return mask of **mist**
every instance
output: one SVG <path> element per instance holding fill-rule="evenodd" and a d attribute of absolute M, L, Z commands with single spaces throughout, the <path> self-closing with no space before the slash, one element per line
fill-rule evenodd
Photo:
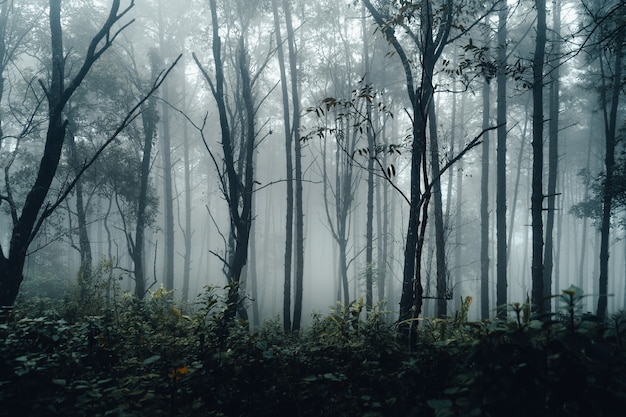
<path fill-rule="evenodd" d="M 582 310 L 597 313 L 599 299 L 606 298 L 608 313 L 623 309 L 626 298 L 622 121 L 623 88 L 612 81 L 621 64 L 613 46 L 615 27 L 594 31 L 595 23 L 578 2 L 564 1 L 547 9 L 547 35 L 542 73 L 542 144 L 536 146 L 533 97 L 536 92 L 536 13 L 531 3 L 510 2 L 487 4 L 465 1 L 448 28 L 441 22 L 444 4 L 432 8 L 435 57 L 432 74 L 427 74 L 423 11 L 409 8 L 392 15 L 381 12 L 382 27 L 365 3 L 381 11 L 380 2 L 324 1 L 121 1 L 122 15 L 96 47 L 106 47 L 63 108 L 64 138 L 59 163 L 30 235 L 17 302 L 27 303 L 35 297 L 61 298 L 94 285 L 147 298 L 161 286 L 189 304 L 208 287 L 218 287 L 235 306 L 232 313 L 247 317 L 254 326 L 276 317 L 287 327 L 308 325 L 314 313 L 363 298 L 369 310 L 378 304 L 395 322 L 413 277 L 420 277 L 420 316 L 450 316 L 471 296 L 470 320 L 494 317 L 506 304 L 532 302 L 537 217 L 532 217 L 533 165 L 539 148 L 544 152 L 540 177 L 543 244 L 540 264 L 545 277 L 547 254 L 550 264 L 543 294 L 549 296 L 575 286 L 583 291 Z M 50 45 L 47 1 L 3 2 L 1 133 L 0 241 L 3 260 L 8 260 L 15 229 L 44 154 L 55 61 Z M 61 2 L 63 77 L 66 89 L 79 74 L 92 38 L 107 18 L 112 2 Z M 418 239 L 415 271 L 407 275 L 407 251 L 414 225 Z M 497 109 L 505 101 L 504 125 Z M 506 24 L 505 43 L 497 34 Z M 607 148 L 614 159 L 607 169 Z M 497 54 L 504 47 L 506 62 Z M 612 187 L 605 187 L 609 170 Z M 413 210 L 417 224 L 409 225 Z M 98 151 L 98 157 L 80 172 Z"/>

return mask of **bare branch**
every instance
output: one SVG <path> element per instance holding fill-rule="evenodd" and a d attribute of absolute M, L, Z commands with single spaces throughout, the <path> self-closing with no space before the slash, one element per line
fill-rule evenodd
<path fill-rule="evenodd" d="M 115 130 L 103 144 L 99 147 L 90 160 L 83 164 L 73 180 L 68 185 L 54 203 L 48 203 L 45 209 L 40 216 L 31 234 L 29 241 L 32 242 L 46 218 L 48 218 L 56 209 L 68 196 L 72 191 L 74 187 L 88 168 L 92 166 L 99 157 L 110 144 L 141 114 L 140 110 L 143 105 L 158 89 L 163 83 L 182 57 L 182 53 L 169 67 L 167 70 L 163 71 L 158 75 L 149 91 L 136 104 L 126 115 L 125 117 Z"/>

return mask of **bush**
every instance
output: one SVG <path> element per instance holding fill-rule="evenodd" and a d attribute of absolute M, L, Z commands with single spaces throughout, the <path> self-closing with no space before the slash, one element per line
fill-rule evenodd
<path fill-rule="evenodd" d="M 582 295 L 574 289 L 560 295 L 564 308 L 546 321 L 533 320 L 521 314 L 525 307 L 512 304 L 511 309 L 521 313 L 514 321 L 467 322 L 468 300 L 461 312 L 446 320 L 421 320 L 417 349 L 410 351 L 397 336 L 381 305 L 366 313 L 361 299 L 346 306 L 338 304 L 327 315 L 315 314 L 312 325 L 296 334 L 283 332 L 279 319 L 267 321 L 257 332 L 250 332 L 245 322 L 227 319 L 226 289 L 209 287 L 192 304 L 176 304 L 172 292 L 159 288 L 143 301 L 121 293 L 109 300 L 87 306 L 72 296 L 63 301 L 40 299 L 16 307 L 12 320 L 0 327 L 0 415 L 51 416 L 264 416 L 276 415 L 323 416 L 493 416 L 508 415 L 561 416 L 580 415 L 609 416 L 626 406 L 626 363 L 623 345 L 626 317 L 622 312 L 603 322 L 580 314 L 575 305 Z"/>

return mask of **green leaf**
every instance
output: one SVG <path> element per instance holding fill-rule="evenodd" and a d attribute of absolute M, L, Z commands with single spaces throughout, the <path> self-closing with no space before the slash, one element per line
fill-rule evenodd
<path fill-rule="evenodd" d="M 146 359 L 141 363 L 144 365 L 149 365 L 154 363 L 160 360 L 162 356 L 158 355 L 154 355 Z"/>

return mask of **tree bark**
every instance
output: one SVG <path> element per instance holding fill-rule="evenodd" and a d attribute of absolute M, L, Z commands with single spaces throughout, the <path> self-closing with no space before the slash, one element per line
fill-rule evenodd
<path fill-rule="evenodd" d="M 507 101 L 506 93 L 507 83 L 506 67 L 507 63 L 507 26 L 508 10 L 506 0 L 501 0 L 500 5 L 498 25 L 497 76 L 497 131 L 496 204 L 496 233 L 497 237 L 496 270 L 496 296 L 497 316 L 502 319 L 506 318 L 507 290 L 507 260 L 506 201 L 506 192 L 507 188 L 506 179 Z"/>
<path fill-rule="evenodd" d="M 554 0 L 553 5 L 553 10 L 552 44 L 550 82 L 549 93 L 548 156 L 547 212 L 545 235 L 544 270 L 543 286 L 544 290 L 544 303 L 543 310 L 548 314 L 551 310 L 551 300 L 550 295 L 552 294 L 554 253 L 555 248 L 554 239 L 554 227 L 556 204 L 556 194 L 558 170 L 558 157 L 559 111 L 559 86 L 560 48 L 560 0 Z"/>
<path fill-rule="evenodd" d="M 147 105 L 143 108 L 141 116 L 142 120 L 144 139 L 140 175 L 140 188 L 137 203 L 136 214 L 137 218 L 136 222 L 134 239 L 129 235 L 127 235 L 129 255 L 133 261 L 134 269 L 133 268 L 135 283 L 135 296 L 140 299 L 144 297 L 147 291 L 146 284 L 146 276 L 144 268 L 145 264 L 144 256 L 147 200 L 148 187 L 150 180 L 150 174 L 152 158 L 152 152 L 153 142 L 156 135 L 158 116 L 156 108 L 156 100 L 153 96 L 148 102 Z M 157 70 L 156 56 L 151 59 L 152 74 L 154 76 Z"/>
<path fill-rule="evenodd" d="M 283 109 L 283 118 L 285 129 L 286 185 L 286 211 L 285 234 L 284 274 L 283 287 L 283 327 L 286 332 L 291 331 L 292 324 L 291 319 L 291 293 L 293 240 L 294 206 L 293 173 L 293 159 L 292 152 L 294 135 L 291 128 L 288 81 L 286 73 L 282 39 L 278 9 L 278 0 L 272 0 L 272 4 L 274 20 L 275 33 L 277 45 L 277 52 L 281 82 Z"/>
<path fill-rule="evenodd" d="M 434 215 L 436 258 L 436 287 L 437 291 L 436 300 L 436 316 L 442 318 L 446 316 L 447 312 L 447 301 L 448 295 L 447 282 L 448 274 L 446 260 L 446 248 L 441 183 L 439 179 L 440 173 L 439 150 L 436 117 L 434 102 L 431 100 L 429 108 L 429 119 L 428 123 L 430 136 L 431 172 L 432 178 L 435 178 L 432 185 L 432 192 L 434 199 Z"/>
<path fill-rule="evenodd" d="M 288 0 L 283 0 L 283 7 L 285 15 L 289 53 L 289 60 L 291 81 L 293 121 L 291 134 L 294 147 L 295 169 L 294 177 L 295 181 L 295 191 L 294 195 L 295 203 L 295 256 L 294 297 L 294 310 L 292 327 L 292 331 L 299 331 L 301 325 L 303 294 L 304 266 L 304 224 L 303 191 L 302 146 L 300 139 L 300 98 L 299 94 L 298 65 L 297 51 L 295 39 L 295 32 L 292 21 L 291 12 Z"/>
<path fill-rule="evenodd" d="M 78 274 L 78 280 L 79 296 L 81 300 L 85 300 L 91 286 L 92 270 L 92 254 L 91 243 L 88 232 L 88 226 L 86 213 L 87 209 L 84 199 L 82 181 L 78 180 L 75 186 L 76 210 L 76 216 L 78 224 L 78 236 L 79 240 L 78 251 L 81 259 L 80 268 Z M 79 174 L 81 163 L 78 154 L 73 132 L 69 132 L 67 139 L 69 148 L 69 162 L 76 176 Z"/>
<path fill-rule="evenodd" d="M 373 251 L 373 243 L 374 239 L 373 234 L 374 206 L 374 156 L 376 152 L 375 147 L 375 140 L 373 131 L 372 108 L 372 103 L 368 100 L 366 104 L 366 117 L 368 121 L 368 127 L 366 128 L 367 146 L 370 153 L 367 164 L 367 186 L 366 209 L 366 235 L 365 239 L 366 251 L 365 271 L 366 291 L 365 303 L 367 312 L 371 310 L 373 305 L 373 278 L 374 274 Z M 370 83 L 369 42 L 365 21 L 365 8 L 362 8 L 361 24 L 363 43 L 364 82 L 367 87 Z"/>
<path fill-rule="evenodd" d="M 543 195 L 543 126 L 544 122 L 543 109 L 543 74 L 546 38 L 546 9 L 545 0 L 535 0 L 537 12 L 537 23 L 535 49 L 533 60 L 533 84 L 532 88 L 533 100 L 533 139 L 532 143 L 533 155 L 531 208 L 532 226 L 532 265 L 531 269 L 532 281 L 532 301 L 534 312 L 543 313 L 544 293 L 545 295 L 543 276 L 544 271 L 543 252 Z"/>
<path fill-rule="evenodd" d="M 490 307 L 489 296 L 489 272 L 490 268 L 489 249 L 489 187 L 490 153 L 490 139 L 489 131 L 483 136 L 481 166 L 481 203 L 480 207 L 481 229 L 480 271 L 481 275 L 480 281 L 481 307 L 481 319 L 485 320 L 489 318 Z M 483 101 L 483 110 L 482 125 L 483 129 L 489 128 L 490 108 L 490 85 L 486 78 L 483 83 L 482 95 Z"/>
<path fill-rule="evenodd" d="M 174 250 L 175 246 L 174 227 L 174 202 L 172 180 L 170 108 L 170 91 L 168 82 L 165 82 L 162 89 L 163 99 L 161 103 L 161 122 L 160 153 L 162 165 L 163 185 L 163 213 L 164 251 L 164 277 L 163 281 L 167 290 L 174 290 Z M 160 54 L 162 59 L 167 52 L 167 45 L 168 43 L 163 14 L 163 7 L 162 0 L 159 0 L 158 7 L 159 34 Z"/>
<path fill-rule="evenodd" d="M 608 114 L 604 103 L 605 125 L 605 155 L 604 159 L 605 169 L 605 176 L 602 193 L 602 216 L 600 230 L 600 262 L 599 293 L 596 314 L 601 318 L 606 317 L 607 309 L 608 285 L 610 221 L 614 188 L 615 155 L 617 116 L 622 83 L 622 71 L 623 47 L 626 31 L 623 27 L 618 30 L 615 45 L 615 53 L 613 73 L 613 82 L 611 88 L 610 108 Z"/>

